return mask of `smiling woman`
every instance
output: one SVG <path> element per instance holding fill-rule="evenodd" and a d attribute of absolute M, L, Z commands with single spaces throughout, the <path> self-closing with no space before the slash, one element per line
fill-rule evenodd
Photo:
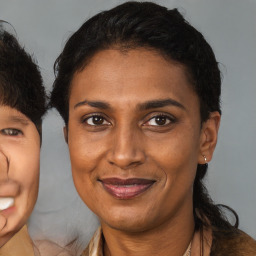
<path fill-rule="evenodd" d="M 51 98 L 51 104 L 58 109 L 65 122 L 64 134 L 69 147 L 73 178 L 79 195 L 91 210 L 100 218 L 101 226 L 82 255 L 167 255 L 171 256 L 192 255 L 256 255 L 256 242 L 230 223 L 221 211 L 221 207 L 215 205 L 211 200 L 202 182 L 207 170 L 207 163 L 211 161 L 216 144 L 221 113 L 220 106 L 220 72 L 213 51 L 202 35 L 186 21 L 176 9 L 170 10 L 152 3 L 128 2 L 108 11 L 100 13 L 84 23 L 78 31 L 71 36 L 55 65 L 57 75 Z"/>
<path fill-rule="evenodd" d="M 157 53 L 144 49 L 131 50 L 125 55 L 118 50 L 103 50 L 96 54 L 84 70 L 74 75 L 71 86 L 71 91 L 69 105 L 68 141 L 75 184 L 80 195 L 91 209 L 104 220 L 103 229 L 106 223 L 110 226 L 134 232 L 164 225 L 171 225 L 172 215 L 176 215 L 182 221 L 184 226 L 191 229 L 187 234 L 190 241 L 193 232 L 192 189 L 198 161 L 203 163 L 203 153 L 210 159 L 212 150 L 205 150 L 204 134 L 208 134 L 208 148 L 216 136 L 219 118 L 217 113 L 212 114 L 212 122 L 207 122 L 201 132 L 198 98 L 188 83 L 182 67 L 172 64 Z M 72 107 L 86 97 L 87 102 L 96 101 L 109 107 L 105 108 L 84 104 L 76 108 Z M 91 197 L 86 196 L 91 190 Z"/>
<path fill-rule="evenodd" d="M 12 35 L 1 29 L 0 32 L 0 255 L 10 255 L 30 256 L 34 255 L 34 251 L 32 242 L 27 232 L 26 222 L 31 213 L 37 198 L 39 178 L 39 165 L 41 134 L 41 125 L 42 117 L 46 111 L 46 97 L 40 73 L 37 66 Z"/>

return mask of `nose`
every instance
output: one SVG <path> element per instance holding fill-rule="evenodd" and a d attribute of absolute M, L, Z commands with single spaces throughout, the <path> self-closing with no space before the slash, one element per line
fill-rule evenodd
<path fill-rule="evenodd" d="M 115 165 L 122 169 L 129 169 L 135 167 L 144 163 L 146 158 L 145 153 L 143 149 L 143 142 L 141 137 L 135 129 L 126 127 L 120 127 L 115 130 L 112 138 L 111 145 L 111 149 L 108 154 L 108 160 L 110 164 Z"/>
<path fill-rule="evenodd" d="M 8 175 L 9 163 L 8 159 L 1 149 L 0 150 L 0 181 L 4 181 L 8 180 Z"/>

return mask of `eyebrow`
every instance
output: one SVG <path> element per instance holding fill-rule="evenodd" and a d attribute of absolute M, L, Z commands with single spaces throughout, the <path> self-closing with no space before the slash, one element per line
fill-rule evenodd
<path fill-rule="evenodd" d="M 144 103 L 139 104 L 138 106 L 138 110 L 142 111 L 145 110 L 157 108 L 161 108 L 167 106 L 173 106 L 178 107 L 182 109 L 186 110 L 186 109 L 182 104 L 175 100 L 168 98 L 167 99 L 163 99 L 148 101 Z M 111 109 L 111 105 L 109 103 L 101 101 L 91 101 L 85 100 L 78 103 L 74 106 L 74 109 L 80 106 L 87 105 L 88 105 L 95 108 L 104 109 Z"/>
<path fill-rule="evenodd" d="M 161 108 L 167 106 L 173 106 L 186 110 L 186 109 L 182 104 L 175 100 L 168 98 L 166 99 L 155 100 L 144 102 L 146 103 L 139 104 L 138 109 L 141 110 L 145 110 L 157 108 Z"/>
<path fill-rule="evenodd" d="M 15 116 L 14 115 L 10 116 L 6 119 L 9 121 L 15 123 L 19 123 L 26 126 L 29 124 L 29 120 L 25 118 L 19 116 Z"/>
<path fill-rule="evenodd" d="M 87 105 L 88 105 L 95 108 L 104 109 L 109 109 L 111 108 L 109 103 L 104 102 L 100 101 L 89 101 L 86 100 L 82 101 L 78 103 L 74 106 L 74 109 L 80 106 Z"/>

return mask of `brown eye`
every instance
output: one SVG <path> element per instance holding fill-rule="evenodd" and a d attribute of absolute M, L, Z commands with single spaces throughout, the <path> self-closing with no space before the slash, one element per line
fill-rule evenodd
<path fill-rule="evenodd" d="M 23 134 L 22 131 L 18 130 L 19 129 L 9 128 L 5 128 L 7 129 L 2 129 L 1 132 L 3 135 L 12 136 L 17 136 Z"/>
<path fill-rule="evenodd" d="M 94 115 L 96 116 L 92 116 L 86 119 L 85 121 L 88 125 L 95 126 L 105 125 L 109 125 L 109 122 L 107 120 L 106 121 L 104 117 L 99 115 Z"/>
<path fill-rule="evenodd" d="M 157 116 L 156 116 L 150 119 L 147 123 L 147 125 L 156 126 L 163 126 L 168 124 L 172 122 L 171 118 L 165 115 L 159 115 Z"/>
<path fill-rule="evenodd" d="M 170 121 L 168 120 L 167 119 L 165 116 L 159 116 L 155 118 L 155 123 L 158 125 L 165 125 L 167 121 Z"/>

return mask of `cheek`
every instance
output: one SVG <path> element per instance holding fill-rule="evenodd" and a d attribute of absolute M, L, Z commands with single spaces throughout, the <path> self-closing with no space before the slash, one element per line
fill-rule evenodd
<path fill-rule="evenodd" d="M 21 181 L 22 191 L 21 195 L 21 199 L 23 203 L 26 202 L 26 207 L 24 208 L 24 212 L 26 212 L 25 217 L 28 218 L 32 211 L 36 202 L 37 196 L 38 196 L 39 182 L 40 157 L 40 152 L 39 148 L 33 150 L 35 151 L 31 151 L 30 159 L 23 165 L 23 169 L 24 171 L 26 167 L 26 174 L 23 175 L 23 179 L 22 181 L 22 177 L 21 172 L 17 178 Z M 25 175 L 26 179 L 24 179 Z"/>
<path fill-rule="evenodd" d="M 70 157 L 72 168 L 76 173 L 80 173 L 81 174 L 90 172 L 91 169 L 93 169 L 96 162 L 97 156 L 96 148 L 94 147 L 90 147 L 87 142 L 80 139 L 78 140 L 69 139 L 69 147 Z"/>
<path fill-rule="evenodd" d="M 71 126 L 69 127 L 68 142 L 69 150 L 72 170 L 73 180 L 77 191 L 89 208 L 93 209 L 94 202 L 98 201 L 97 194 L 99 197 L 99 193 L 93 193 L 96 192 L 98 188 L 98 184 L 97 180 L 98 176 L 98 171 L 100 163 L 106 159 L 104 159 L 106 148 L 106 142 L 102 139 L 95 141 L 92 137 L 86 136 L 76 129 Z M 90 197 L 87 195 L 90 194 Z"/>
<path fill-rule="evenodd" d="M 40 167 L 40 149 L 39 145 L 31 145 L 27 147 L 18 148 L 11 150 L 9 173 L 10 178 L 16 181 L 21 185 L 23 191 L 24 190 L 28 192 L 29 194 L 31 189 L 33 191 L 38 190 L 39 171 Z"/>
<path fill-rule="evenodd" d="M 192 132 L 188 129 L 184 129 L 186 130 L 173 133 L 163 139 L 159 140 L 155 140 L 151 138 L 150 145 L 147 145 L 149 158 L 156 164 L 166 177 L 166 183 L 175 183 L 179 178 L 180 182 L 185 182 L 189 180 L 193 180 L 196 171 L 198 154 L 199 148 L 199 136 Z"/>
<path fill-rule="evenodd" d="M 94 169 L 97 164 L 98 154 L 97 147 L 93 144 L 89 144 L 87 140 L 82 136 L 74 136 L 72 130 L 69 130 L 69 137 L 68 141 L 70 156 L 72 171 L 73 178 L 75 186 L 78 192 L 82 199 L 88 194 L 88 189 L 89 191 L 92 185 L 92 182 L 95 182 L 95 178 L 93 178 L 95 175 Z"/>
<path fill-rule="evenodd" d="M 33 152 L 33 159 L 32 159 L 25 164 L 27 168 L 26 177 L 27 177 L 25 182 L 24 180 L 24 188 L 28 190 L 28 191 L 33 190 L 38 190 L 39 175 L 40 165 L 40 153 L 38 152 Z"/>
<path fill-rule="evenodd" d="M 18 184 L 20 191 L 19 195 L 15 199 L 17 204 L 18 214 L 20 222 L 21 223 L 25 222 L 29 216 L 35 204 L 37 198 L 39 185 L 40 151 L 39 143 L 33 143 L 29 145 L 22 145 L 22 147 L 18 147 L 18 145 L 14 145 L 13 147 L 8 147 L 8 150 L 6 150 L 9 160 L 9 167 L 8 178 L 14 181 Z"/>
<path fill-rule="evenodd" d="M 98 140 L 94 140 L 92 134 L 84 134 L 82 130 L 76 127 L 73 127 L 71 123 L 68 136 L 68 143 L 72 168 L 73 172 L 74 172 L 82 176 L 87 173 L 91 172 L 95 167 L 98 163 L 102 156 L 105 150 L 104 143 L 103 139 Z"/>
<path fill-rule="evenodd" d="M 156 157 L 159 161 L 164 163 L 173 162 L 173 164 L 185 163 L 192 160 L 197 161 L 197 156 L 199 148 L 199 135 L 195 135 L 194 133 L 190 134 L 186 132 L 176 132 L 166 136 L 160 139 L 158 138 L 150 138 L 148 147 L 147 145 L 149 154 Z"/>

